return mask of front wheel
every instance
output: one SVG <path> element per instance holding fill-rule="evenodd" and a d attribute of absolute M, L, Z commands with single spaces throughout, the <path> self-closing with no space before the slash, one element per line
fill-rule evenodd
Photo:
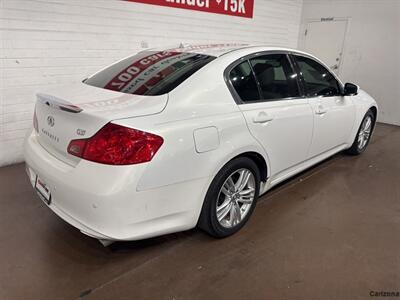
<path fill-rule="evenodd" d="M 255 207 L 257 199 L 259 194 L 260 178 L 258 167 L 251 159 L 245 157 L 241 157 L 231 161 L 220 170 L 212 182 L 207 193 L 199 220 L 198 226 L 213 236 L 220 238 L 231 235 L 238 231 L 243 227 L 250 217 Z"/>
<path fill-rule="evenodd" d="M 375 117 L 372 111 L 370 110 L 369 110 L 364 117 L 362 121 L 354 141 L 352 145 L 346 152 L 349 154 L 354 155 L 358 155 L 365 151 L 366 148 L 369 143 L 374 125 L 375 121 Z"/>

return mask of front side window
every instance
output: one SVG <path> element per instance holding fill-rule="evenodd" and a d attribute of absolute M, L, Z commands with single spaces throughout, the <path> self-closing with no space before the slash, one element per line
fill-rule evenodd
<path fill-rule="evenodd" d="M 321 96 L 336 96 L 341 94 L 340 90 L 339 85 L 335 77 L 323 66 L 314 60 L 306 57 L 300 56 L 294 56 L 300 69 L 300 71 L 304 80 L 305 92 L 308 97 Z"/>
<path fill-rule="evenodd" d="M 237 93 L 243 102 L 247 102 L 256 101 L 260 99 L 258 87 L 252 71 L 248 61 L 244 61 L 231 70 L 229 77 L 230 80 Z"/>
<path fill-rule="evenodd" d="M 95 74 L 83 82 L 86 84 L 101 88 L 130 94 L 154 96 L 168 93 L 201 68 L 216 58 L 215 57 L 206 55 L 186 52 L 182 52 L 164 51 L 160 52 L 152 51 L 145 51 L 129 57 L 118 62 Z"/>
<path fill-rule="evenodd" d="M 250 59 L 250 61 L 261 90 L 263 100 L 272 100 L 296 97 L 300 96 L 297 81 L 297 74 L 293 71 L 286 54 L 271 54 L 269 55 L 261 56 Z"/>

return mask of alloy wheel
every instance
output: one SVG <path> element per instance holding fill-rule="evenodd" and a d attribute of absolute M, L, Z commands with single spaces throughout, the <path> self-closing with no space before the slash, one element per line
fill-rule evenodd
<path fill-rule="evenodd" d="M 371 134 L 372 124 L 372 118 L 371 116 L 367 116 L 364 120 L 360 129 L 358 137 L 358 149 L 360 150 L 364 149 L 368 142 Z"/>
<path fill-rule="evenodd" d="M 220 225 L 226 228 L 231 228 L 239 224 L 245 217 L 248 213 L 254 200 L 255 192 L 255 178 L 252 172 L 248 169 L 242 168 L 232 173 L 225 181 L 220 190 L 216 207 L 217 218 Z"/>

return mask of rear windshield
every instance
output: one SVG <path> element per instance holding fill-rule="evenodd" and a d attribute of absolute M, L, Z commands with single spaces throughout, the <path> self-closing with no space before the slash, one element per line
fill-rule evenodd
<path fill-rule="evenodd" d="M 198 70 L 213 60 L 216 57 L 199 54 L 184 52 L 173 52 L 165 51 L 161 52 L 151 51 L 146 51 L 122 60 L 93 75 L 84 81 L 88 85 L 130 94 L 143 95 L 161 95 L 171 91 Z"/>

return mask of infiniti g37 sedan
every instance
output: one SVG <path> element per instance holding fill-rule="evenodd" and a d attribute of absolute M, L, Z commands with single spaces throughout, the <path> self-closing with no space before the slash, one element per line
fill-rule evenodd
<path fill-rule="evenodd" d="M 24 147 L 27 173 L 38 195 L 52 211 L 85 234 L 103 241 L 134 240 L 190 229 L 198 226 L 215 237 L 226 237 L 236 232 L 247 222 L 256 206 L 257 198 L 278 183 L 342 150 L 353 155 L 361 154 L 366 148 L 371 137 L 377 115 L 377 104 L 367 93 L 350 83 L 343 84 L 325 64 L 311 55 L 296 50 L 231 44 L 187 46 L 163 50 L 147 50 L 121 60 L 94 74 L 82 82 L 38 94 L 34 116 L 34 127 L 26 139 Z"/>

